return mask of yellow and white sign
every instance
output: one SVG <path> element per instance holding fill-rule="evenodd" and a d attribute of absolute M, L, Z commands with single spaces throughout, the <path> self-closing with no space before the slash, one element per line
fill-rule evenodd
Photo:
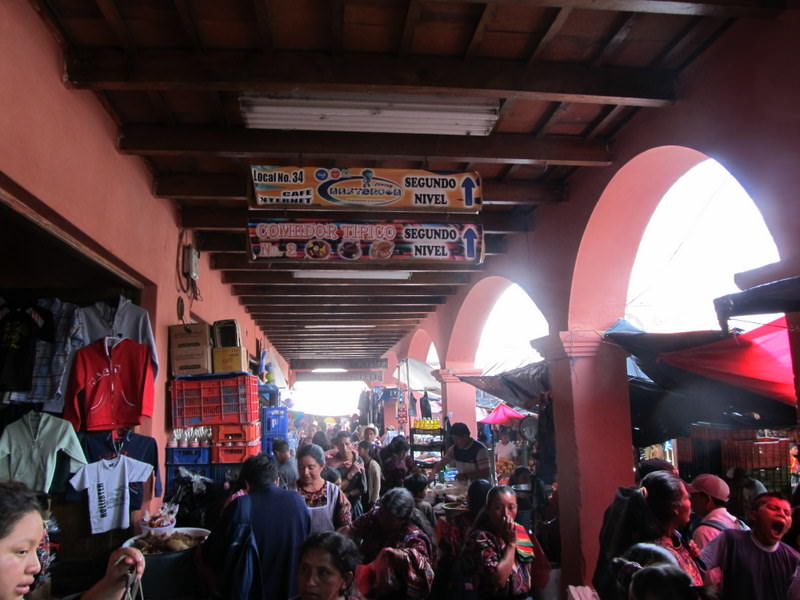
<path fill-rule="evenodd" d="M 253 166 L 251 170 L 254 188 L 254 208 L 296 208 L 300 209 L 319 208 L 337 209 L 364 208 L 395 210 L 400 209 L 418 211 L 478 213 L 481 207 L 481 179 L 477 172 L 442 172 L 422 170 L 351 168 L 287 167 Z"/>

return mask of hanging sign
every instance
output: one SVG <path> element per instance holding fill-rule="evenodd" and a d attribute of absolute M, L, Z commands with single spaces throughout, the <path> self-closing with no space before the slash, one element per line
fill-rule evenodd
<path fill-rule="evenodd" d="M 403 425 L 407 424 L 408 420 L 408 410 L 407 406 L 404 401 L 401 400 L 397 405 L 396 412 L 396 417 L 398 425 Z"/>
<path fill-rule="evenodd" d="M 289 167 L 251 166 L 254 189 L 253 206 L 257 208 L 352 208 L 399 209 L 438 212 L 459 212 L 478 213 L 481 207 L 481 176 L 475 172 L 442 172 L 423 170 L 352 168 Z"/>
<path fill-rule="evenodd" d="M 469 262 L 479 264 L 484 259 L 483 227 L 476 224 L 426 224 L 407 222 L 365 223 L 339 223 L 319 221 L 275 219 L 271 220 L 251 220 L 248 224 L 251 260 L 300 259 L 312 261 L 372 261 L 425 260 Z"/>

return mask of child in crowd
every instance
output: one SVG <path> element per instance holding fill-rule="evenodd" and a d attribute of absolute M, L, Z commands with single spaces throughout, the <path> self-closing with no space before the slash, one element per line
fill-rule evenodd
<path fill-rule="evenodd" d="M 404 478 L 404 487 L 413 495 L 416 506 L 430 523 L 432 528 L 436 528 L 436 522 L 434 512 L 431 504 L 425 500 L 425 494 L 429 480 L 421 473 L 414 473 Z"/>

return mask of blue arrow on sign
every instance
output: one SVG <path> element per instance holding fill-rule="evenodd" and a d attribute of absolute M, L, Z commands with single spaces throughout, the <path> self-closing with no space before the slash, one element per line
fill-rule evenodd
<path fill-rule="evenodd" d="M 466 257 L 469 259 L 474 259 L 476 252 L 476 242 L 478 235 L 474 228 L 468 227 L 462 235 L 466 245 L 465 250 Z"/>
<path fill-rule="evenodd" d="M 476 186 L 474 180 L 470 177 L 466 177 L 460 186 L 464 189 L 464 202 L 466 207 L 470 207 L 474 204 L 473 195 L 473 190 Z"/>

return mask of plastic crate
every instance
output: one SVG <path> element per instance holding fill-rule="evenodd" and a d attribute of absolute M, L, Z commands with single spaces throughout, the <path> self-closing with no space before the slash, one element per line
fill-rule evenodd
<path fill-rule="evenodd" d="M 288 435 L 288 407 L 261 407 L 261 415 L 262 433 L 279 434 L 284 436 Z"/>
<path fill-rule="evenodd" d="M 168 465 L 166 469 L 166 495 L 167 497 L 173 494 L 175 490 L 176 480 L 180 477 L 179 470 L 183 468 L 194 474 L 203 476 L 212 479 L 212 472 L 211 465 L 205 464 L 207 465 Z"/>
<path fill-rule="evenodd" d="M 200 425 L 220 425 L 228 423 L 251 423 L 258 420 L 258 377 L 246 375 L 233 376 L 202 376 L 178 378 L 172 382 L 172 427 L 179 428 Z"/>
<path fill-rule="evenodd" d="M 217 464 L 238 463 L 244 462 L 248 457 L 258 455 L 261 451 L 261 447 L 259 443 L 249 445 L 229 446 L 220 446 L 212 448 L 212 462 Z"/>
<path fill-rule="evenodd" d="M 227 464 L 211 464 L 211 479 L 216 483 L 224 485 L 227 482 L 234 482 L 238 480 L 239 474 L 242 466 L 238 463 L 229 463 Z"/>
<path fill-rule="evenodd" d="M 192 447 L 190 448 L 166 448 L 166 464 L 171 465 L 187 465 L 210 464 L 210 447 Z"/>
<path fill-rule="evenodd" d="M 261 426 L 259 422 L 244 424 L 226 424 L 213 427 L 213 436 L 212 438 L 214 443 L 259 441 L 261 434 Z"/>

